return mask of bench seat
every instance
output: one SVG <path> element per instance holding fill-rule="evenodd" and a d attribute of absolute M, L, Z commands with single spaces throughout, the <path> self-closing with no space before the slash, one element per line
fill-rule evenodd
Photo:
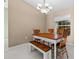
<path fill-rule="evenodd" d="M 45 52 L 49 51 L 51 48 L 48 46 L 36 41 L 30 41 L 30 43 L 34 45 Z"/>

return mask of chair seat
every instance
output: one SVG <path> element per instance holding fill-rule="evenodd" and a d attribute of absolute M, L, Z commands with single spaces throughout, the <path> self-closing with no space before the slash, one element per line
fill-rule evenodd
<path fill-rule="evenodd" d="M 50 47 L 43 44 L 39 42 L 35 41 L 30 41 L 30 43 L 31 43 L 40 49 L 46 52 L 50 50 Z"/>
<path fill-rule="evenodd" d="M 67 44 L 61 43 L 59 42 L 57 45 L 57 47 L 61 49 L 67 46 L 65 45 Z"/>

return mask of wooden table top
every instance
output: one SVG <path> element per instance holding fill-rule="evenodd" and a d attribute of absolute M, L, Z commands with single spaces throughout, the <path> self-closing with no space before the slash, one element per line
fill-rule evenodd
<path fill-rule="evenodd" d="M 33 36 L 37 36 L 47 38 L 51 39 L 55 39 L 55 35 L 50 33 L 40 33 L 38 34 L 33 34 Z M 58 38 L 62 38 L 62 35 L 58 34 L 57 33 L 58 37 Z"/>

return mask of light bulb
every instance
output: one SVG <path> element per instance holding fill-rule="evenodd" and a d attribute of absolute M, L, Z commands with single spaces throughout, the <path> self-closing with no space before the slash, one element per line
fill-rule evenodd
<path fill-rule="evenodd" d="M 38 6 L 42 7 L 42 4 L 38 4 Z"/>
<path fill-rule="evenodd" d="M 40 9 L 37 5 L 37 9 L 39 10 Z"/>
<path fill-rule="evenodd" d="M 49 12 L 45 9 L 41 9 L 41 12 L 47 14 Z"/>
<path fill-rule="evenodd" d="M 52 7 L 47 7 L 50 9 L 52 9 Z"/>
<path fill-rule="evenodd" d="M 49 4 L 45 3 L 45 6 L 49 6 Z"/>

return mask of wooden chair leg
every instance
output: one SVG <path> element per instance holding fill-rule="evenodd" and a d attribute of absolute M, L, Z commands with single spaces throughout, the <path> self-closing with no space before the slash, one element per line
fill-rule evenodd
<path fill-rule="evenodd" d="M 60 56 L 61 58 L 62 59 L 63 59 L 63 55 L 62 52 Z"/>
<path fill-rule="evenodd" d="M 65 50 L 63 54 L 66 53 L 67 59 L 68 59 L 68 53 L 66 47 Z"/>
<path fill-rule="evenodd" d="M 58 55 L 62 58 L 60 59 L 64 59 L 63 58 L 64 53 L 66 53 L 67 59 L 69 58 L 68 53 L 66 48 L 65 46 L 64 50 L 58 53 L 58 48 L 57 51 Z"/>
<path fill-rule="evenodd" d="M 68 53 L 66 49 L 66 51 L 67 59 L 68 59 Z"/>

